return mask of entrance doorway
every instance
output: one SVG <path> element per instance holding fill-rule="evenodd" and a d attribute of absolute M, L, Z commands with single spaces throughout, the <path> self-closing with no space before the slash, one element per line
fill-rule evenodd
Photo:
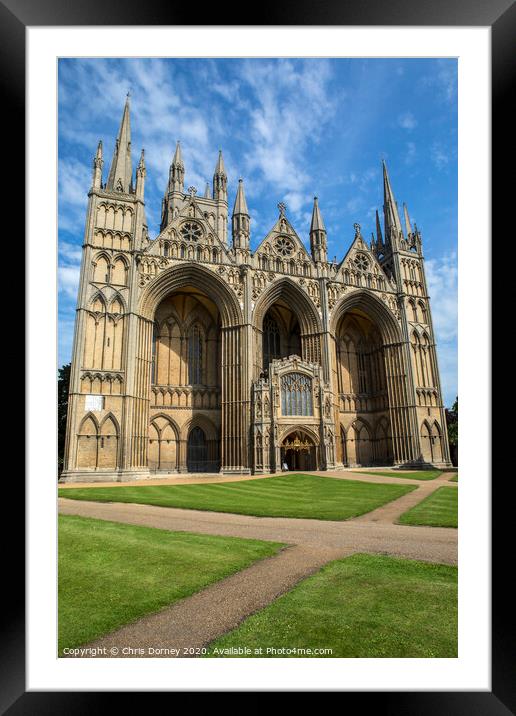
<path fill-rule="evenodd" d="M 317 469 L 316 460 L 316 448 L 312 439 L 304 433 L 300 431 L 295 431 L 287 436 L 283 441 L 281 448 L 281 462 L 282 470 L 285 463 L 290 471 L 308 471 Z"/>
<path fill-rule="evenodd" d="M 210 465 L 208 461 L 208 447 L 205 434 L 203 430 L 197 426 L 190 431 L 188 438 L 187 451 L 187 466 L 188 472 L 204 472 L 209 471 Z"/>

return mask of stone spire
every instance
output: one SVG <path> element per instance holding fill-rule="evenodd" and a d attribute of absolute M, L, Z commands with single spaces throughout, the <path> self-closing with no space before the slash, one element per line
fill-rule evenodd
<path fill-rule="evenodd" d="M 402 233 L 402 229 L 397 206 L 390 182 L 385 161 L 383 162 L 384 203 L 383 208 L 384 212 L 385 238 L 386 243 L 391 241 L 393 234 L 397 239 Z"/>
<path fill-rule="evenodd" d="M 406 234 L 407 240 L 413 233 L 409 216 L 407 207 L 405 203 L 403 204 L 404 212 L 404 217 L 406 230 Z"/>
<path fill-rule="evenodd" d="M 325 227 L 319 207 L 318 202 L 318 198 L 314 196 L 314 203 L 310 231 L 310 242 L 312 257 L 315 262 L 327 262 L 327 236 Z"/>
<path fill-rule="evenodd" d="M 243 179 L 239 179 L 239 181 L 232 217 L 232 227 L 233 245 L 235 249 L 249 249 L 250 237 L 250 217 L 246 201 L 243 182 Z"/>
<path fill-rule="evenodd" d="M 222 150 L 219 150 L 219 154 L 213 177 L 213 197 L 216 201 L 227 203 L 227 176 L 225 170 L 223 158 L 222 154 Z"/>
<path fill-rule="evenodd" d="M 184 183 L 185 167 L 182 159 L 181 146 L 179 141 L 177 141 L 174 156 L 169 170 L 168 193 L 177 192 L 184 192 Z"/>
<path fill-rule="evenodd" d="M 109 191 L 117 191 L 129 194 L 132 186 L 131 138 L 129 93 L 126 98 L 123 114 L 116 142 L 106 188 Z"/>
<path fill-rule="evenodd" d="M 204 194 L 204 198 L 211 199 L 212 197 L 211 191 L 210 184 L 209 182 L 206 182 L 205 190 Z"/>
<path fill-rule="evenodd" d="M 101 139 L 98 144 L 97 150 L 93 162 L 93 188 L 98 189 L 102 188 L 102 171 L 104 162 L 103 159 L 103 147 Z"/>
<path fill-rule="evenodd" d="M 239 179 L 239 181 L 233 212 L 233 216 L 242 214 L 249 216 L 249 212 L 247 206 L 244 189 L 243 179 Z"/>
<path fill-rule="evenodd" d="M 145 182 L 146 170 L 144 156 L 144 149 L 142 149 L 140 158 L 136 172 L 136 193 L 137 197 L 143 199 L 144 195 L 144 186 Z"/>
<path fill-rule="evenodd" d="M 376 210 L 376 241 L 378 249 L 384 248 L 383 247 L 383 239 L 380 220 L 378 210 Z"/>

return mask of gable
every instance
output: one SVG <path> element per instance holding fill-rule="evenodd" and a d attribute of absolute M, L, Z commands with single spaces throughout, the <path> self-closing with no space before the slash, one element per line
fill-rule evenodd
<path fill-rule="evenodd" d="M 273 227 L 255 250 L 254 254 L 265 254 L 269 257 L 273 257 L 283 260 L 298 259 L 311 261 L 311 257 L 301 240 L 287 218 L 282 213 Z"/>
<path fill-rule="evenodd" d="M 227 245 L 219 238 L 215 226 L 215 212 L 208 212 L 200 206 L 194 197 L 190 195 L 174 218 L 145 249 L 144 253 L 151 256 L 158 256 L 168 258 L 180 258 L 209 261 L 218 263 L 222 260 L 233 263 Z"/>
<path fill-rule="evenodd" d="M 338 267 L 337 276 L 347 284 L 357 285 L 361 285 L 382 290 L 391 287 L 391 282 L 383 270 L 375 255 L 367 244 L 358 230 L 350 247 Z"/>

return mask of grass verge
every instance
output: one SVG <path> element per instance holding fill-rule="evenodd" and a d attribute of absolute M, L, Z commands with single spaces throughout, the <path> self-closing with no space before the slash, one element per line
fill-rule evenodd
<path fill-rule="evenodd" d="M 414 658 L 418 657 L 439 658 L 457 657 L 457 567 L 382 556 L 358 554 L 330 563 L 261 611 L 245 620 L 241 626 L 211 643 L 207 657 L 275 657 Z M 306 653 L 298 650 L 331 649 L 331 653 Z M 231 653 L 238 648 L 248 648 L 252 653 Z"/>
<path fill-rule="evenodd" d="M 458 525 L 458 488 L 454 488 L 447 486 L 443 486 L 436 490 L 414 507 L 402 514 L 398 521 L 399 524 L 443 527 L 452 527 L 456 528 Z"/>
<path fill-rule="evenodd" d="M 408 479 L 427 480 L 434 480 L 442 474 L 440 470 L 427 470 L 413 471 L 411 472 L 402 470 L 382 471 L 372 471 L 368 472 L 361 470 L 360 471 L 366 474 L 390 477 L 396 477 Z"/>
<path fill-rule="evenodd" d="M 277 553 L 282 546 L 278 543 L 238 538 L 192 534 L 124 524 L 74 516 L 60 515 L 59 520 L 59 600 L 58 604 L 59 630 L 58 646 L 60 655 L 65 647 L 74 647 L 91 641 L 145 615 L 159 610 L 261 559 Z"/>
<path fill-rule="evenodd" d="M 175 507 L 260 516 L 320 519 L 325 520 L 345 520 L 368 512 L 413 490 L 416 486 L 343 480 L 313 475 L 295 474 L 291 475 L 228 483 L 150 486 L 140 485 L 133 487 L 59 489 L 59 496 L 72 499 L 112 502 L 137 503 L 168 507 Z"/>

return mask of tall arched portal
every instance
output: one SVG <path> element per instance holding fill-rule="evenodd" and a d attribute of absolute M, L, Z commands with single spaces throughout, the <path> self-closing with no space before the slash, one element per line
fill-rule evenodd
<path fill-rule="evenodd" d="M 255 380 L 262 373 L 268 371 L 272 360 L 297 355 L 309 362 L 321 363 L 321 320 L 314 303 L 298 284 L 287 278 L 282 278 L 274 283 L 259 296 L 253 311 L 254 345 L 254 372 Z"/>
<path fill-rule="evenodd" d="M 221 321 L 217 306 L 206 293 L 192 286 L 186 286 L 163 297 L 154 314 L 151 368 L 149 446 L 149 469 L 160 472 L 191 471 L 196 472 L 219 469 L 219 445 L 211 449 L 218 456 L 209 460 L 205 432 L 197 425 L 188 432 L 188 425 L 204 420 L 213 425 L 216 433 L 220 435 L 221 413 Z M 176 432 L 168 423 L 179 426 Z M 179 438 L 185 432 L 184 439 Z"/>
<path fill-rule="evenodd" d="M 262 344 L 262 370 L 267 371 L 272 360 L 280 358 L 285 358 L 291 355 L 301 356 L 301 339 L 299 322 L 295 313 L 283 302 L 279 300 L 266 313 L 263 321 Z"/>
<path fill-rule="evenodd" d="M 376 321 L 362 308 L 352 308 L 343 314 L 337 324 L 335 336 L 334 377 L 338 395 L 339 421 L 342 427 L 342 437 L 339 447 L 338 461 L 348 466 L 365 465 L 386 465 L 392 463 L 392 438 L 390 432 L 390 411 L 384 349 L 384 340 Z"/>

